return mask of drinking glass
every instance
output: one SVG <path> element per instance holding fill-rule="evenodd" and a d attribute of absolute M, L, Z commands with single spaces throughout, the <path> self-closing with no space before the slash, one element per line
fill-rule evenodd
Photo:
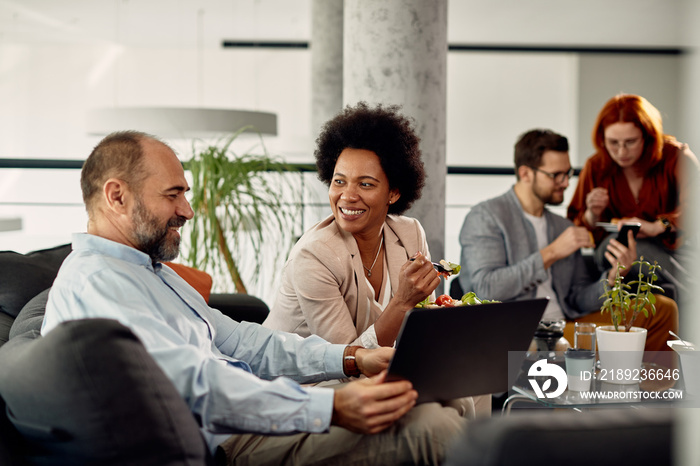
<path fill-rule="evenodd" d="M 567 385 L 569 390 L 574 391 L 586 391 L 590 390 L 591 384 L 594 377 L 594 371 L 595 353 L 587 349 L 576 349 L 570 348 L 565 353 L 565 362 L 567 377 Z"/>
<path fill-rule="evenodd" d="M 574 348 L 592 351 L 594 354 L 596 351 L 596 323 L 575 322 L 574 344 Z"/>

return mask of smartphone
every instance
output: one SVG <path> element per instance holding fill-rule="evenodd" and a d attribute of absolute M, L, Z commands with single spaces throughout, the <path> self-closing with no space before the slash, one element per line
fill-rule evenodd
<path fill-rule="evenodd" d="M 641 223 L 624 223 L 618 233 L 617 241 L 621 243 L 626 247 L 628 247 L 628 231 L 633 231 L 633 236 L 635 239 L 641 227 Z"/>

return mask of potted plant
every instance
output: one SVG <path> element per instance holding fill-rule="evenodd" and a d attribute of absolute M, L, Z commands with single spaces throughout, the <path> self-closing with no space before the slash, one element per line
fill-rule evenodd
<path fill-rule="evenodd" d="M 234 285 L 236 292 L 247 293 L 247 283 L 256 283 L 260 277 L 262 264 L 273 275 L 278 268 L 276 264 L 280 257 L 285 258 L 293 243 L 295 223 L 300 216 L 301 206 L 301 189 L 289 172 L 294 170 L 291 166 L 268 154 L 260 137 L 262 154 L 236 153 L 231 146 L 239 135 L 250 128 L 244 127 L 227 137 L 211 144 L 196 140 L 192 147 L 192 157 L 182 164 L 192 175 L 190 202 L 196 216 L 185 226 L 189 233 L 189 242 L 183 256 L 188 265 L 211 272 L 215 279 L 224 275 Z"/>
<path fill-rule="evenodd" d="M 605 285 L 605 293 L 601 296 L 606 298 L 601 308 L 601 313 L 610 312 L 612 325 L 598 327 L 596 331 L 601 367 L 600 377 L 604 381 L 617 384 L 638 383 L 647 330 L 632 325 L 641 312 L 648 318 L 650 312 L 655 315 L 655 292 L 665 292 L 662 288 L 654 284 L 657 278 L 656 272 L 661 268 L 657 263 L 651 264 L 642 257 L 631 265 L 639 267 L 638 278 L 628 284 L 624 282 L 621 275 L 622 265 L 618 264 L 615 281 L 612 287 Z"/>

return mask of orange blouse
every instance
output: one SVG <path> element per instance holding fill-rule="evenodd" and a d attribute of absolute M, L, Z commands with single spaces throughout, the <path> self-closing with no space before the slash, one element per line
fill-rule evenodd
<path fill-rule="evenodd" d="M 612 170 L 606 172 L 601 169 L 601 162 L 609 156 L 604 153 L 596 153 L 587 160 L 579 176 L 575 192 L 567 211 L 567 216 L 577 225 L 586 227 L 592 231 L 597 245 L 608 235 L 603 228 L 590 226 L 583 220 L 586 209 L 586 196 L 595 186 L 607 189 L 609 197 L 609 206 L 602 212 L 600 221 L 609 222 L 613 219 L 636 217 L 649 221 L 654 221 L 661 216 L 667 218 L 678 232 L 680 229 L 680 217 L 688 196 L 687 178 L 682 171 L 692 167 L 697 169 L 698 163 L 694 155 L 688 150 L 686 145 L 673 141 L 668 141 L 664 144 L 662 161 L 650 168 L 644 178 L 637 203 L 621 168 L 614 163 Z M 680 245 L 677 235 L 668 235 L 662 238 L 663 244 L 673 250 Z"/>

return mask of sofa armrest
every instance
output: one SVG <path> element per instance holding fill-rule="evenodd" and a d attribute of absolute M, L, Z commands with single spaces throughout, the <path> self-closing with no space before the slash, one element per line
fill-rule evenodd
<path fill-rule="evenodd" d="M 29 333 L 14 337 L 0 349 L 0 395 L 7 405 L 7 416 L 27 444 L 24 453 L 34 463 L 61 465 L 65 464 L 136 465 L 205 465 L 211 457 L 196 420 L 176 389 L 133 333 L 113 319 L 83 319 L 63 323 L 43 337 L 35 338 Z"/>
<path fill-rule="evenodd" d="M 261 299 L 251 295 L 239 293 L 212 293 L 208 302 L 209 306 L 216 309 L 236 321 L 246 321 L 261 324 L 266 318 L 269 313 L 269 308 Z"/>

